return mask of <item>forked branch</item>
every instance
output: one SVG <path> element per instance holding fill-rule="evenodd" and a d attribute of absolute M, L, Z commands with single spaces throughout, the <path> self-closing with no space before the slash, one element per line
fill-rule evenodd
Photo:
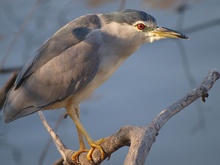
<path fill-rule="evenodd" d="M 114 152 L 120 148 L 124 146 L 130 146 L 127 156 L 125 160 L 124 164 L 129 165 L 140 165 L 144 164 L 149 152 L 152 145 L 155 141 L 157 135 L 159 131 L 168 120 L 173 116 L 179 112 L 190 104 L 197 99 L 201 97 L 204 102 L 207 96 L 208 92 L 211 89 L 217 79 L 218 80 L 220 77 L 220 73 L 216 70 L 211 70 L 203 81 L 199 86 L 192 90 L 183 97 L 173 104 L 161 112 L 149 125 L 144 127 L 128 126 L 123 127 L 119 131 L 108 137 L 105 140 L 101 145 L 106 155 L 106 158 L 111 156 L 110 155 Z M 99 150 L 94 150 L 92 157 L 94 162 L 89 162 L 86 157 L 87 152 L 80 154 L 78 162 L 79 163 L 73 162 L 72 163 L 71 156 L 74 152 L 74 151 L 67 149 L 53 130 L 49 126 L 43 118 L 43 123 L 48 130 L 52 137 L 55 143 L 63 158 L 55 163 L 53 165 L 64 164 L 68 165 L 77 164 L 84 164 L 88 165 L 101 164 L 102 160 L 101 161 L 101 156 Z"/>

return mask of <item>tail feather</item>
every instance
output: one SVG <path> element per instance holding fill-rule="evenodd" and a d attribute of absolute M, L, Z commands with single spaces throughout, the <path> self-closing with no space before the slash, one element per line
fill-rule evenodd
<path fill-rule="evenodd" d="M 23 89 L 21 88 L 16 89 L 16 91 L 13 87 L 9 92 L 7 96 L 7 98 L 4 105 L 3 111 L 4 115 L 5 123 L 8 123 L 15 120 L 31 114 L 41 109 L 33 105 L 32 102 L 25 93 Z"/>

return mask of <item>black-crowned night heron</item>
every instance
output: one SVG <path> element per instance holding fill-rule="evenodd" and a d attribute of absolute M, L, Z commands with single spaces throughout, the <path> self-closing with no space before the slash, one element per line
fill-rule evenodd
<path fill-rule="evenodd" d="M 130 10 L 124 10 L 115 12 L 100 14 L 91 14 L 80 17 L 68 23 L 59 30 L 49 39 L 43 44 L 33 57 L 21 70 L 13 87 L 8 94 L 4 107 L 5 122 L 7 123 L 17 119 L 41 110 L 51 110 L 64 107 L 76 125 L 78 132 L 80 146 L 80 150 L 73 155 L 73 161 L 82 152 L 86 150 L 83 139 L 83 135 L 91 147 L 87 157 L 90 161 L 94 148 L 98 148 L 104 159 L 104 153 L 100 145 L 103 140 L 93 141 L 81 123 L 79 119 L 78 105 L 92 94 L 94 90 L 109 78 L 123 62 L 143 44 L 166 38 L 181 38 L 186 39 L 187 37 L 181 33 L 162 27 L 158 27 L 155 19 L 150 15 L 142 11 Z"/>

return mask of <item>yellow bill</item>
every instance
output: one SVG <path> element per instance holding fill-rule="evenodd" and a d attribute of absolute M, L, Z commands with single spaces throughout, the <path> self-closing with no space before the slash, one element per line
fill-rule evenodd
<path fill-rule="evenodd" d="M 176 38 L 187 39 L 189 38 L 185 35 L 179 32 L 163 27 L 158 27 L 154 29 L 150 32 L 151 34 L 152 35 L 159 38 Z"/>

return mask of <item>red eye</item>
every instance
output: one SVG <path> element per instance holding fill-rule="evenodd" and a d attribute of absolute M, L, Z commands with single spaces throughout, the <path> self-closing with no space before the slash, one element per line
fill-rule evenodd
<path fill-rule="evenodd" d="M 138 25 L 137 23 L 137 27 L 139 30 L 143 30 L 145 27 L 145 25 L 143 23 L 139 23 Z"/>

